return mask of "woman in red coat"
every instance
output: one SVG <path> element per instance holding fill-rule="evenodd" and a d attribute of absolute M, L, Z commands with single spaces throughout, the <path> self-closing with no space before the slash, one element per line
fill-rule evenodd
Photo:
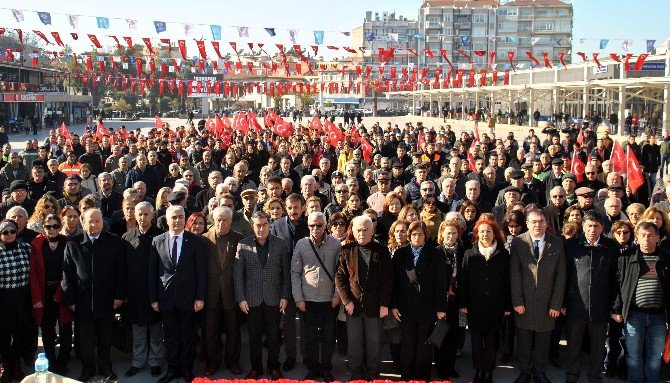
<path fill-rule="evenodd" d="M 44 233 L 36 237 L 31 244 L 30 267 L 30 283 L 34 317 L 37 324 L 41 327 L 44 347 L 46 355 L 50 362 L 50 370 L 63 375 L 67 375 L 67 365 L 72 347 L 72 327 L 73 313 L 61 303 L 61 287 L 62 269 L 65 246 L 68 241 L 67 237 L 59 233 L 62 224 L 59 215 L 51 214 L 45 218 L 43 223 Z M 56 357 L 56 323 L 58 323 L 60 346 L 58 357 Z"/>

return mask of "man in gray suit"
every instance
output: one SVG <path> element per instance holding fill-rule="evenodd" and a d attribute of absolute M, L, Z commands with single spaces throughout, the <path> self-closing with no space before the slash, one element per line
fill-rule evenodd
<path fill-rule="evenodd" d="M 254 235 L 240 240 L 238 245 L 233 267 L 235 298 L 243 312 L 248 315 L 249 345 L 252 368 L 245 379 L 259 379 L 263 373 L 262 352 L 262 338 L 264 334 L 267 341 L 268 356 L 267 365 L 273 380 L 282 379 L 279 360 L 278 327 L 280 320 L 281 314 L 286 308 L 290 293 L 290 264 L 291 256 L 288 245 L 280 238 L 270 234 L 270 216 L 261 210 L 253 213 L 251 220 Z"/>
<path fill-rule="evenodd" d="M 528 231 L 514 238 L 510 246 L 512 299 L 518 331 L 518 354 L 521 373 L 514 383 L 527 383 L 533 380 L 538 383 L 550 382 L 545 373 L 547 369 L 551 336 L 555 324 L 555 320 L 560 314 L 564 292 L 566 275 L 566 267 L 563 243 L 558 237 L 546 233 L 547 220 L 542 210 L 537 209 L 529 212 L 527 216 Z M 536 347 L 533 353 L 533 339 Z"/>

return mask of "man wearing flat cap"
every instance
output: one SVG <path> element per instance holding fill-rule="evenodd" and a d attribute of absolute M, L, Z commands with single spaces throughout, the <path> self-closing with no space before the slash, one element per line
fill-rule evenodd
<path fill-rule="evenodd" d="M 549 198 L 550 190 L 557 186 L 562 186 L 563 167 L 564 163 L 562 159 L 556 158 L 551 161 L 551 170 L 547 176 L 544 181 L 546 189 L 546 196 Z"/>
<path fill-rule="evenodd" d="M 234 212 L 233 217 L 233 222 L 231 228 L 231 230 L 237 231 L 245 237 L 249 236 L 253 234 L 251 223 L 251 217 L 255 210 L 258 200 L 258 195 L 256 189 L 246 189 L 241 192 L 242 208 Z"/>
<path fill-rule="evenodd" d="M 28 192 L 29 186 L 27 182 L 22 180 L 16 180 L 11 182 L 9 189 L 9 198 L 4 203 L 0 204 L 0 214 L 4 217 L 9 210 L 10 209 L 15 206 L 22 206 L 31 216 L 34 210 L 36 202 L 28 197 Z"/>
<path fill-rule="evenodd" d="M 576 176 L 572 173 L 565 173 L 562 178 L 562 185 L 566 192 L 566 201 L 568 205 L 573 205 L 576 201 L 576 196 L 575 192 L 576 186 Z"/>
<path fill-rule="evenodd" d="M 580 187 L 575 190 L 575 192 L 577 199 L 577 204 L 582 210 L 585 213 L 590 210 L 594 210 L 595 191 L 587 187 Z"/>

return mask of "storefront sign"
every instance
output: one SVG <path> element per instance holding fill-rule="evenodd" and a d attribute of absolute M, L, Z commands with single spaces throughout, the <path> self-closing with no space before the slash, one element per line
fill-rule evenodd
<path fill-rule="evenodd" d="M 45 94 L 3 94 L 3 102 L 45 102 Z"/>

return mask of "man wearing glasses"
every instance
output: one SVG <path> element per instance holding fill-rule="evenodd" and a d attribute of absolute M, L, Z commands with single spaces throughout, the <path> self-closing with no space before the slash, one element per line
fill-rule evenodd
<path fill-rule="evenodd" d="M 597 170 L 596 166 L 590 164 L 585 166 L 585 179 L 580 182 L 576 187 L 587 187 L 595 191 L 608 187 L 605 183 L 597 179 Z"/>
<path fill-rule="evenodd" d="M 331 361 L 335 345 L 335 339 L 336 319 L 340 302 L 339 295 L 335 288 L 334 281 L 341 246 L 341 242 L 330 235 L 326 234 L 326 218 L 324 213 L 314 212 L 308 216 L 309 237 L 298 240 L 295 247 L 291 264 L 291 276 L 292 292 L 296 305 L 304 319 L 306 334 L 306 363 L 309 371 L 304 380 L 316 380 L 319 376 L 326 382 L 333 382 Z M 319 345 L 321 341 L 321 358 L 319 358 Z"/>
<path fill-rule="evenodd" d="M 335 187 L 335 200 L 326 207 L 324 211 L 328 219 L 333 213 L 341 212 L 343 208 L 346 204 L 349 197 L 349 187 L 345 184 L 340 184 Z"/>
<path fill-rule="evenodd" d="M 386 171 L 382 171 L 378 174 L 377 181 L 377 191 L 373 193 L 368 197 L 367 202 L 368 206 L 376 211 L 380 214 L 383 210 L 384 203 L 387 195 L 391 189 L 391 175 Z"/>
<path fill-rule="evenodd" d="M 567 208 L 566 197 L 566 190 L 561 186 L 556 186 L 550 190 L 549 197 L 549 203 L 543 210 L 548 226 L 552 228 L 555 233 L 560 233 L 563 225 L 563 214 Z"/>

